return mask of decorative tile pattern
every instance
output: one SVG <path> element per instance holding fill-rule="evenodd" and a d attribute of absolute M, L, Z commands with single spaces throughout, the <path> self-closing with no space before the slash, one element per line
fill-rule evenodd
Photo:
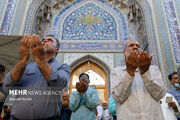
<path fill-rule="evenodd" d="M 28 11 L 26 20 L 24 30 L 24 35 L 26 33 L 31 34 L 33 30 L 33 26 L 34 20 L 35 15 L 38 8 L 42 3 L 43 2 L 45 1 L 42 0 L 33 0 L 30 6 L 29 5 L 29 10 Z"/>
<path fill-rule="evenodd" d="M 174 0 L 174 4 L 176 9 L 176 12 L 178 17 L 177 17 L 180 22 L 180 9 L 179 4 L 180 6 L 180 0 Z"/>
<path fill-rule="evenodd" d="M 63 50 L 114 50 L 118 51 L 122 50 L 124 45 L 126 44 L 124 43 L 120 43 L 122 44 L 116 43 L 79 43 L 81 42 L 75 43 L 65 43 L 61 42 L 60 45 L 60 49 Z"/>
<path fill-rule="evenodd" d="M 72 4 L 59 13 L 56 18 L 53 24 L 53 35 L 54 35 L 58 38 L 62 38 L 63 33 L 62 32 L 63 30 L 66 31 L 64 27 L 66 27 L 66 20 L 67 21 L 71 22 L 70 24 L 74 23 L 77 21 L 75 20 L 80 20 L 81 17 L 87 17 L 88 14 L 92 16 L 88 16 L 91 17 L 95 16 L 94 17 L 94 18 L 97 17 L 98 19 L 94 21 L 100 20 L 99 23 L 102 19 L 104 22 L 100 24 L 104 25 L 106 28 L 107 24 L 112 24 L 112 30 L 116 32 L 117 30 L 117 37 L 115 38 L 122 40 L 127 40 L 127 35 L 126 24 L 123 16 L 118 10 L 114 8 L 104 1 L 102 0 L 78 0 Z M 91 6 L 92 7 L 91 9 L 93 10 L 86 11 L 82 11 L 84 10 L 83 8 L 87 6 Z M 78 24 L 76 24 L 72 27 L 74 27 Z M 78 11 L 79 13 L 76 12 Z M 67 17 L 69 16 L 70 18 Z M 83 22 L 82 20 L 81 22 Z M 64 23 L 65 25 L 63 25 Z M 77 16 L 78 15 L 80 16 Z M 107 28 L 106 29 L 107 31 Z M 61 37 L 58 37 L 59 36 Z"/>
<path fill-rule="evenodd" d="M 167 21 L 170 34 L 171 40 L 172 45 L 175 57 L 176 63 L 180 63 L 180 29 L 178 23 L 178 22 L 176 15 L 175 10 L 173 3 L 173 1 L 171 0 L 164 0 L 164 5 Z"/>
<path fill-rule="evenodd" d="M 0 12 L 0 27 L 2 24 L 1 23 L 3 20 L 3 15 L 5 14 L 6 10 L 6 2 L 8 1 L 4 0 L 1 0 L 0 5 L 0 9 L 1 7 Z"/>
<path fill-rule="evenodd" d="M 168 81 L 167 77 L 168 73 L 172 73 L 171 72 L 174 68 L 173 64 L 174 64 L 173 60 L 172 58 L 174 57 L 171 51 L 169 38 L 168 36 L 168 32 L 166 24 L 166 20 L 163 18 L 165 18 L 163 8 L 163 1 L 156 1 L 158 0 L 154 1 L 154 6 L 157 19 L 157 23 L 158 23 L 157 27 L 159 32 L 160 37 L 160 41 L 157 41 L 157 44 L 160 49 L 161 47 L 161 52 L 159 52 L 163 54 L 159 54 L 159 62 L 161 65 L 161 71 L 164 81 L 166 87 L 168 88 Z M 163 61 L 160 61 L 161 60 Z"/>
<path fill-rule="evenodd" d="M 14 15 L 13 22 L 10 32 L 11 35 L 17 35 L 18 32 L 20 28 L 21 20 L 22 22 L 22 17 L 24 13 L 23 9 L 24 11 L 24 5 L 25 1 L 24 0 L 20 0 L 17 2 L 16 13 Z"/>
<path fill-rule="evenodd" d="M 15 10 L 17 0 L 8 0 L 6 11 L 4 16 L 2 24 L 0 30 L 0 34 L 4 34 L 7 35 L 9 31 L 10 27 L 12 23 L 13 17 Z"/>
<path fill-rule="evenodd" d="M 65 53 L 64 56 L 64 61 L 69 65 L 70 65 L 77 60 L 87 55 L 89 55 L 93 56 L 97 58 L 101 61 L 107 65 L 108 65 L 108 66 L 111 70 L 113 67 L 113 63 L 114 65 L 113 60 L 113 53 Z"/>
<path fill-rule="evenodd" d="M 74 11 L 68 16 L 67 17 L 64 22 L 62 36 L 61 40 L 117 40 L 117 29 L 116 22 L 113 17 L 113 16 L 103 9 L 93 3 L 88 3 Z"/>
<path fill-rule="evenodd" d="M 124 66 L 125 65 L 125 61 L 124 54 L 122 53 L 114 53 L 114 67 Z"/>
<path fill-rule="evenodd" d="M 102 0 L 78 0 L 71 5 L 66 8 L 57 15 L 53 24 L 52 33 L 54 35 L 61 40 L 61 48 L 59 49 L 66 50 L 118 50 L 123 47 L 122 46 L 123 44 L 116 41 L 126 41 L 127 39 L 127 31 L 125 19 L 121 13 L 117 10 L 104 1 Z M 98 41 L 104 41 L 102 42 L 97 42 Z M 110 44 L 109 46 L 109 42 L 111 42 Z"/>
<path fill-rule="evenodd" d="M 138 4 L 142 7 L 142 11 L 144 12 L 143 14 L 145 15 L 143 19 L 144 19 L 146 29 L 148 40 L 149 45 L 148 46 L 150 51 L 149 51 L 151 55 L 153 52 L 154 56 L 152 60 L 152 63 L 158 66 L 159 66 L 158 56 L 158 52 L 157 52 L 158 50 L 156 46 L 157 43 L 155 37 L 155 33 L 154 31 L 152 17 L 151 8 L 148 1 L 146 0 L 137 0 Z"/>

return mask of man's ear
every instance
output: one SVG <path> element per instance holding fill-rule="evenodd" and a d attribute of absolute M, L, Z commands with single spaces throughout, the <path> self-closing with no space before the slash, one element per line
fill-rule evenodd
<path fill-rule="evenodd" d="M 125 55 L 125 50 L 123 50 L 123 54 Z"/>
<path fill-rule="evenodd" d="M 170 83 L 174 85 L 174 84 L 173 80 L 170 80 Z"/>
<path fill-rule="evenodd" d="M 1 73 L 2 77 L 4 77 L 5 73 L 4 71 L 2 72 Z"/>
<path fill-rule="evenodd" d="M 59 51 L 59 49 L 57 47 L 55 51 L 57 54 Z"/>

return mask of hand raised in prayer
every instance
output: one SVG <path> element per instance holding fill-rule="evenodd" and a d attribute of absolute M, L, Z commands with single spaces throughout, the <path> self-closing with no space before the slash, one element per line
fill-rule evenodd
<path fill-rule="evenodd" d="M 154 55 L 148 56 L 148 54 L 144 51 L 140 51 L 139 64 L 140 73 L 141 75 L 145 73 L 147 71 L 148 71 L 151 64 L 152 56 Z"/>
<path fill-rule="evenodd" d="M 68 108 L 69 106 L 69 102 L 67 101 L 62 101 L 62 107 Z"/>
<path fill-rule="evenodd" d="M 79 82 L 76 83 L 76 88 L 79 93 L 80 95 L 82 91 L 81 83 Z"/>
<path fill-rule="evenodd" d="M 88 84 L 86 82 L 83 82 L 81 83 L 82 91 L 83 94 L 86 92 L 88 88 Z"/>
<path fill-rule="evenodd" d="M 134 76 L 134 73 L 137 68 L 138 68 L 139 60 L 138 52 L 137 51 L 133 51 L 133 53 L 132 51 L 128 57 L 127 55 L 124 51 L 126 65 L 127 69 L 127 72 L 132 76 Z"/>
<path fill-rule="evenodd" d="M 175 102 L 169 102 L 168 105 L 170 107 L 175 108 L 176 106 Z"/>
<path fill-rule="evenodd" d="M 35 35 L 32 35 L 30 39 L 30 43 L 32 55 L 36 62 L 45 60 L 45 51 L 43 47 L 42 46 L 41 40 L 40 40 L 39 36 L 34 34 Z"/>
<path fill-rule="evenodd" d="M 20 46 L 20 60 L 22 60 L 26 62 L 29 60 L 30 54 L 30 48 L 29 50 L 30 46 L 29 39 L 30 38 L 28 34 L 27 34 L 25 35 L 24 35 L 21 41 Z"/>

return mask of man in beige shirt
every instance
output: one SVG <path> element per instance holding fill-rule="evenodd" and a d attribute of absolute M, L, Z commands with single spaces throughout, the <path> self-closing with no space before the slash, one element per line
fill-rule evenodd
<path fill-rule="evenodd" d="M 160 106 L 159 101 L 165 94 L 166 93 L 161 74 L 157 66 L 153 65 L 151 65 L 152 55 L 150 56 L 149 57 L 145 51 L 140 51 L 140 47 L 138 43 L 136 41 L 132 40 L 128 41 L 123 52 L 124 52 L 125 58 L 126 66 L 116 68 L 112 70 L 110 75 L 111 87 L 111 91 L 112 95 L 116 102 L 116 107 L 117 119 L 120 120 L 163 120 L 163 118 L 162 111 Z"/>

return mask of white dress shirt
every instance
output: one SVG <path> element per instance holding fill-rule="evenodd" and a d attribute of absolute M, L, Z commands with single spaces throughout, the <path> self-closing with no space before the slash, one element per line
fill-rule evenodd
<path fill-rule="evenodd" d="M 179 105 L 177 101 L 174 97 L 174 96 L 168 93 L 166 93 L 166 95 L 160 100 L 161 102 L 161 106 L 164 117 L 164 120 L 177 120 L 176 115 L 175 117 L 175 113 L 173 109 L 173 108 L 168 106 L 168 102 L 167 104 L 166 102 L 167 97 L 172 97 L 172 102 L 176 102 L 175 103 L 178 109 L 179 112 L 180 110 L 180 109 Z"/>
<path fill-rule="evenodd" d="M 124 67 L 119 67 L 112 70 L 110 76 L 111 87 L 111 91 L 112 95 L 116 102 L 116 108 L 117 120 L 163 120 L 163 116 L 161 108 L 159 101 L 165 94 L 165 89 L 161 74 L 157 66 L 151 65 L 148 71 L 142 75 L 141 76 L 138 68 L 135 72 L 135 76 L 131 76 L 127 73 L 125 65 Z"/>

